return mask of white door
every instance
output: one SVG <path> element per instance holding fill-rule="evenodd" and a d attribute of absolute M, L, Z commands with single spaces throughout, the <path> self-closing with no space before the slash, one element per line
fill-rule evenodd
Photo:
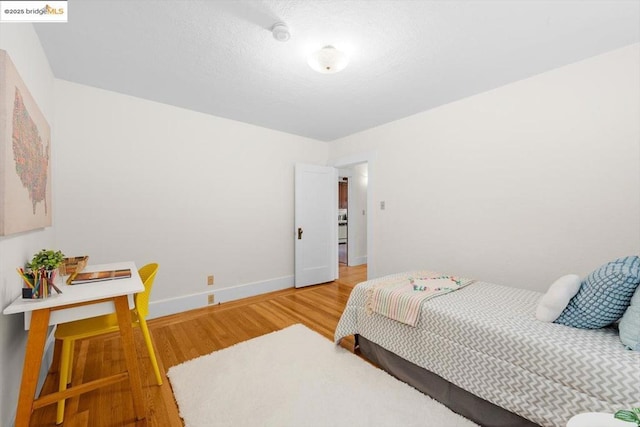
<path fill-rule="evenodd" d="M 337 278 L 338 265 L 337 256 L 337 169 L 330 167 L 302 164 L 295 164 L 295 287 L 300 287 L 332 281 Z"/>

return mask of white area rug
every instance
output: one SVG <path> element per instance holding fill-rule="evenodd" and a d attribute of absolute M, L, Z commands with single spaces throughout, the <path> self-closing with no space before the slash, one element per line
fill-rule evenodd
<path fill-rule="evenodd" d="M 261 426 L 293 427 L 324 426 L 400 426 L 467 427 L 476 425 L 416 390 L 333 343 L 317 333 L 298 324 L 189 361 L 169 369 L 168 375 L 186 427 L 232 426 L 236 427 Z"/>

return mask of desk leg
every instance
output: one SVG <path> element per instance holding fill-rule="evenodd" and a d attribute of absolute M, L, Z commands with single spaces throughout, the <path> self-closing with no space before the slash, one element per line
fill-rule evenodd
<path fill-rule="evenodd" d="M 23 370 L 17 409 L 15 427 L 28 427 L 33 409 L 33 403 L 43 356 L 50 315 L 50 309 L 33 310 L 27 342 Z"/>
<path fill-rule="evenodd" d="M 143 396 L 140 372 L 134 340 L 133 334 L 131 313 L 129 308 L 127 295 L 114 298 L 114 302 L 118 319 L 122 342 L 129 377 L 133 400 L 136 419 L 141 420 L 146 417 Z"/>

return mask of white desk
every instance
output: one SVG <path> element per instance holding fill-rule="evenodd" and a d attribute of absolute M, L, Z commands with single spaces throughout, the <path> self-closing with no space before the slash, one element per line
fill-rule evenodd
<path fill-rule="evenodd" d="M 121 381 L 129 380 L 132 390 L 136 418 L 141 421 L 145 416 L 145 412 L 140 375 L 131 324 L 130 303 L 134 294 L 144 291 L 144 286 L 137 272 L 137 268 L 133 262 L 116 263 L 88 266 L 82 271 L 96 271 L 131 268 L 132 274 L 131 278 L 76 285 L 56 284 L 62 292 L 41 300 L 23 300 L 20 296 L 2 311 L 6 314 L 25 313 L 25 329 L 29 329 L 16 418 L 16 427 L 28 426 L 33 410 L 55 403 L 62 398 L 66 398 Z M 48 327 L 50 325 L 111 313 L 117 313 L 127 368 L 126 372 L 69 388 L 63 391 L 35 398 L 35 392 L 39 375 Z"/>
<path fill-rule="evenodd" d="M 129 268 L 132 272 L 132 278 L 77 285 L 66 285 L 66 277 L 57 277 L 55 283 L 63 294 L 57 294 L 53 289 L 50 297 L 43 299 L 27 299 L 17 298 L 2 312 L 5 314 L 24 313 L 25 330 L 29 330 L 32 312 L 36 310 L 90 302 L 100 299 L 109 298 L 122 295 L 129 295 L 129 306 L 133 308 L 133 294 L 144 291 L 144 287 L 137 273 L 136 265 L 132 262 L 115 263 L 98 265 L 89 265 L 82 272 L 87 272 Z M 78 306 L 74 308 L 59 309 L 51 313 L 49 324 L 53 325 L 116 312 L 112 300 L 101 303 L 94 303 L 90 305 Z"/>

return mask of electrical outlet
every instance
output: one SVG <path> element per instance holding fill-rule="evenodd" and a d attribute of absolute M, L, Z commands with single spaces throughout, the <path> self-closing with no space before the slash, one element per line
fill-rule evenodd
<path fill-rule="evenodd" d="M 209 294 L 208 297 L 208 304 L 214 304 L 215 301 L 214 294 Z"/>
<path fill-rule="evenodd" d="M 209 275 L 207 278 L 207 284 L 210 285 L 214 285 L 214 277 L 213 275 Z"/>

